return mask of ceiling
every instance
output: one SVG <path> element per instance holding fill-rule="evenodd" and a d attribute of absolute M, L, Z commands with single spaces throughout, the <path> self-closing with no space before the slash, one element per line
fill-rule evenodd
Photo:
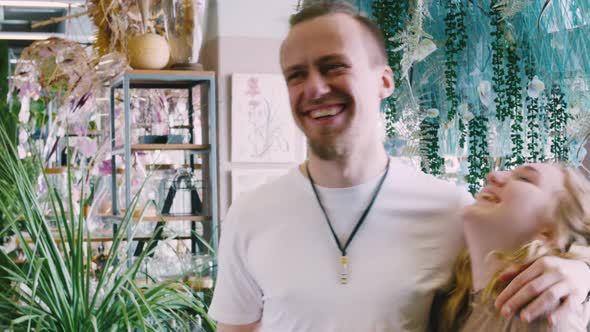
<path fill-rule="evenodd" d="M 6 1 L 0 1 L 0 41 L 5 41 L 14 54 L 18 56 L 21 50 L 35 40 L 42 39 L 52 36 L 63 37 L 79 41 L 83 43 L 88 43 L 93 35 L 93 28 L 91 23 L 87 16 L 81 16 L 81 17 L 47 25 L 36 28 L 32 28 L 33 24 L 55 18 L 63 17 L 72 14 L 80 12 L 85 10 L 84 6 L 85 1 L 74 0 L 52 1 L 23 0 L 19 1 L 11 0 Z"/>

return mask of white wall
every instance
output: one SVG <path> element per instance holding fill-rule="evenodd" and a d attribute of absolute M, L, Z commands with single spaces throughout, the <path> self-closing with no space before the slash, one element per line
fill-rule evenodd
<path fill-rule="evenodd" d="M 295 10 L 299 0 L 218 0 L 219 34 L 220 37 L 232 36 L 237 37 L 262 38 L 283 38 L 286 34 L 288 30 L 288 18 Z"/>
<path fill-rule="evenodd" d="M 279 62 L 279 49 L 282 41 L 288 31 L 288 17 L 295 12 L 298 0 L 209 0 L 207 40 L 203 50 L 203 62 L 206 70 L 215 70 L 217 79 L 217 96 L 218 124 L 217 133 L 219 152 L 218 164 L 219 168 L 219 210 L 222 220 L 231 202 L 231 175 L 233 170 L 240 169 L 268 169 L 289 167 L 295 165 L 238 163 L 231 161 L 231 74 L 236 73 L 281 73 Z"/>

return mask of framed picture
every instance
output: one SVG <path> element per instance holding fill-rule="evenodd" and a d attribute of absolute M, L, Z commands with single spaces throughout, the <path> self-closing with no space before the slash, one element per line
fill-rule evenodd
<path fill-rule="evenodd" d="M 296 126 L 292 117 L 289 103 L 289 99 L 286 84 L 282 75 L 274 74 L 232 74 L 232 104 L 231 113 L 232 121 L 231 138 L 233 162 L 276 163 L 292 163 L 302 161 L 305 155 L 305 140 L 303 134 Z"/>
<path fill-rule="evenodd" d="M 232 182 L 231 189 L 232 194 L 231 198 L 233 202 L 242 194 L 253 190 L 260 186 L 273 180 L 285 174 L 289 171 L 289 168 L 269 168 L 265 169 L 236 169 L 232 170 L 231 178 Z"/>

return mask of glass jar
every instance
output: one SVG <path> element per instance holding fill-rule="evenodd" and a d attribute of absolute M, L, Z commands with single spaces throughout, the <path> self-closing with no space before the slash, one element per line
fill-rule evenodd
<path fill-rule="evenodd" d="M 173 178 L 168 179 L 162 183 L 162 189 L 159 201 L 162 215 L 172 215 L 181 216 L 194 215 L 200 213 L 199 208 L 201 204 L 201 198 L 198 192 L 202 181 L 196 175 L 194 171 L 189 168 L 179 168 Z"/>
<path fill-rule="evenodd" d="M 162 0 L 162 6 L 165 14 L 166 30 L 170 48 L 170 62 L 177 68 L 190 68 L 196 70 L 202 70 L 202 66 L 198 63 L 206 25 L 205 19 L 206 17 L 206 0 Z"/>
<path fill-rule="evenodd" d="M 188 111 L 188 98 L 185 91 L 174 91 L 174 93 L 170 93 L 167 97 L 168 106 L 169 112 L 168 121 L 170 136 L 173 139 L 178 143 L 186 144 L 191 143 L 190 136 L 190 130 L 192 126 L 189 120 Z"/>

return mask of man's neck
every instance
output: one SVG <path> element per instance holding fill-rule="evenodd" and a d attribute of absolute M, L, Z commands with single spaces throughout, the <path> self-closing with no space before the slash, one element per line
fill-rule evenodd
<path fill-rule="evenodd" d="M 309 162 L 308 167 L 314 182 L 320 186 L 334 188 L 342 188 L 354 186 L 361 184 L 382 173 L 387 163 L 389 157 L 384 149 L 381 145 L 380 148 L 361 150 L 357 153 L 344 156 L 336 160 L 323 160 L 310 153 Z M 305 165 L 301 165 L 300 169 L 306 177 Z"/>

